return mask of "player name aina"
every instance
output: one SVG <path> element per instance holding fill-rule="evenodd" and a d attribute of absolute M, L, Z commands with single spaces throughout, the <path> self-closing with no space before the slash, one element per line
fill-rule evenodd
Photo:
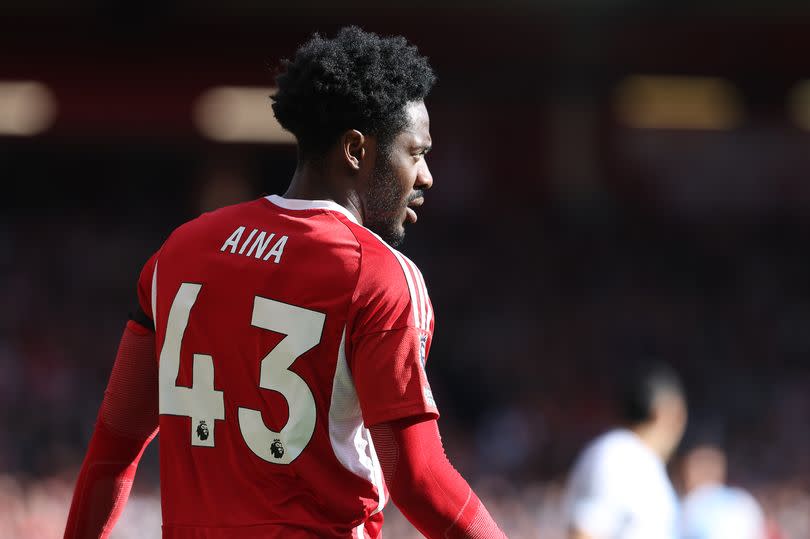
<path fill-rule="evenodd" d="M 275 233 L 269 233 L 265 231 L 254 228 L 249 232 L 243 241 L 243 236 L 246 230 L 246 226 L 239 226 L 225 241 L 221 248 L 221 252 L 226 252 L 246 256 L 253 256 L 257 259 L 267 261 L 272 257 L 276 264 L 280 263 L 284 248 L 289 236 L 283 235 L 277 238 Z M 275 241 L 269 251 L 266 250 L 275 239 Z"/>

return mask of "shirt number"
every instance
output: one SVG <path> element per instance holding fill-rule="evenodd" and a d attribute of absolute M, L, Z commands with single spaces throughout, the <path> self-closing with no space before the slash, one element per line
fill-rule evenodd
<path fill-rule="evenodd" d="M 238 408 L 239 428 L 244 440 L 253 453 L 267 462 L 287 465 L 299 456 L 312 438 L 316 420 L 316 406 L 311 390 L 302 378 L 289 369 L 296 359 L 320 343 L 325 320 L 325 314 L 258 296 L 254 300 L 251 325 L 286 335 L 261 361 L 258 387 L 279 392 L 288 401 L 289 419 L 278 433 L 266 427 L 260 411 L 243 407 Z M 190 417 L 192 422 L 190 437 L 192 446 L 214 447 L 216 420 L 225 420 L 223 391 L 214 389 L 214 374 L 213 357 L 205 354 L 193 354 L 192 387 L 177 386 L 176 382 L 180 366 L 180 349 L 190 314 L 202 285 L 195 283 L 182 283 L 170 309 L 159 365 L 159 408 L 161 414 Z"/>

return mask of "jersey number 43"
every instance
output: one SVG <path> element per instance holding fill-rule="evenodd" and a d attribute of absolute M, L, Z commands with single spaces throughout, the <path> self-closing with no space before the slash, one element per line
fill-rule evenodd
<path fill-rule="evenodd" d="M 287 401 L 289 409 L 289 419 L 279 433 L 267 428 L 259 410 L 243 407 L 238 407 L 238 421 L 241 434 L 250 450 L 265 461 L 278 464 L 289 464 L 299 456 L 312 438 L 316 420 L 316 408 L 313 394 L 304 380 L 288 368 L 302 355 L 319 344 L 325 321 L 325 314 L 259 296 L 255 296 L 253 305 L 252 326 L 287 335 L 261 361 L 258 387 L 279 392 Z M 165 338 L 159 360 L 159 414 L 191 417 L 191 442 L 193 446 L 214 447 L 216 421 L 225 419 L 224 392 L 214 388 L 214 365 L 212 355 L 193 353 L 192 382 L 190 387 L 178 386 L 176 382 L 180 368 L 180 351 L 190 314 L 202 286 L 198 283 L 182 283 L 172 303 L 167 323 Z"/>

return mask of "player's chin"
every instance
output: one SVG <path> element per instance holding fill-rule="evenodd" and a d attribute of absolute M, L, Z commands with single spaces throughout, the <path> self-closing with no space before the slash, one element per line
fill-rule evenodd
<path fill-rule="evenodd" d="M 404 242 L 405 236 L 405 231 L 404 226 L 400 225 L 397 229 L 392 231 L 389 235 L 389 239 L 386 242 L 393 247 L 398 247 Z"/>
<path fill-rule="evenodd" d="M 398 222 L 392 224 L 387 231 L 384 238 L 387 243 L 393 247 L 399 247 L 403 242 L 405 238 L 405 223 L 401 221 L 396 221 Z"/>
<path fill-rule="evenodd" d="M 405 234 L 404 223 L 402 219 L 391 219 L 383 222 L 367 223 L 366 226 L 380 237 L 384 241 L 389 245 L 393 247 L 397 247 L 402 244 Z"/>

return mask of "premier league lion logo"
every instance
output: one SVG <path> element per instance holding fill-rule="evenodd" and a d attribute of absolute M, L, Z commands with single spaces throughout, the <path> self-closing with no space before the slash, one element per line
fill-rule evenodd
<path fill-rule="evenodd" d="M 271 445 L 270 449 L 273 456 L 278 459 L 282 457 L 285 451 L 281 442 L 279 439 L 274 439 Z"/>
<path fill-rule="evenodd" d="M 207 440 L 209 437 L 209 430 L 205 421 L 201 420 L 196 430 L 196 433 L 199 439 L 203 441 Z"/>

